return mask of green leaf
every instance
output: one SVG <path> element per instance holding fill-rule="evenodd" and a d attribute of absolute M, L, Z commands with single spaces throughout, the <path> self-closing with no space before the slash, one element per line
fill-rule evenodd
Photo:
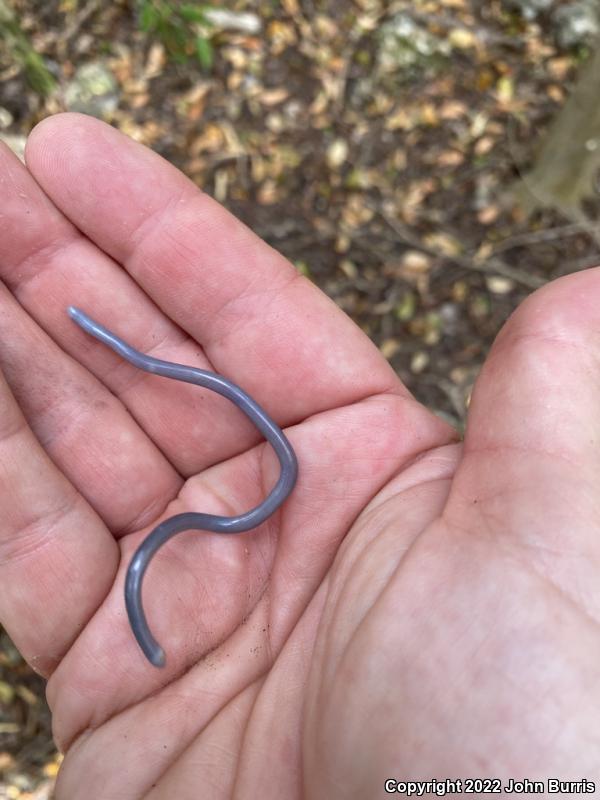
<path fill-rule="evenodd" d="M 200 36 L 196 38 L 196 55 L 203 69 L 210 70 L 214 61 L 214 49 L 209 39 Z"/>
<path fill-rule="evenodd" d="M 46 96 L 52 92 L 56 86 L 56 81 L 45 65 L 42 58 L 36 53 L 32 51 L 24 58 L 24 69 L 26 80 L 34 91 L 42 96 Z"/>
<path fill-rule="evenodd" d="M 187 52 L 190 42 L 188 34 L 185 28 L 179 24 L 170 24 L 169 36 L 170 42 L 169 48 L 171 53 L 175 56 L 180 56 L 184 61 L 187 60 Z"/>
<path fill-rule="evenodd" d="M 140 25 L 143 30 L 148 32 L 155 29 L 160 19 L 160 14 L 159 12 L 152 2 L 144 2 L 141 4 L 140 15 Z"/>
<path fill-rule="evenodd" d="M 179 13 L 182 18 L 189 22 L 194 22 L 206 24 L 207 20 L 206 19 L 204 10 L 202 7 L 190 4 L 184 4 L 179 9 Z"/>

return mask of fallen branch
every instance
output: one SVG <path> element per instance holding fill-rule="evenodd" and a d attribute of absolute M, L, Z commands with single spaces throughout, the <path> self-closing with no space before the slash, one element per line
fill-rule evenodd
<path fill-rule="evenodd" d="M 61 58 L 65 58 L 70 43 L 78 34 L 82 28 L 102 6 L 102 0 L 89 0 L 84 6 L 75 13 L 72 19 L 68 22 L 63 30 L 56 31 L 48 35 L 48 40 L 56 46 Z"/>
<path fill-rule="evenodd" d="M 548 282 L 544 279 L 531 275 L 511 266 L 496 258 L 490 258 L 480 263 L 474 260 L 469 255 L 452 255 L 438 251 L 422 242 L 405 226 L 381 208 L 369 204 L 370 208 L 381 217 L 396 234 L 407 244 L 414 249 L 424 253 L 436 259 L 450 261 L 463 269 L 489 275 L 501 275 L 531 289 L 536 289 Z"/>
<path fill-rule="evenodd" d="M 575 222 L 551 228 L 546 228 L 542 230 L 518 234 L 506 238 L 497 243 L 492 249 L 490 254 L 492 257 L 499 253 L 521 246 L 550 241 L 576 235 L 580 233 L 591 233 L 585 223 L 581 222 Z M 599 227 L 590 224 L 589 228 Z"/>

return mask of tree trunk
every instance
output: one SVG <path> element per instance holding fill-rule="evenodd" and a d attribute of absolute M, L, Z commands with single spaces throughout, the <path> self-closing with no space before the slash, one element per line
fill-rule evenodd
<path fill-rule="evenodd" d="M 585 219 L 582 204 L 585 198 L 600 197 L 600 183 L 598 179 L 600 171 L 600 36 L 595 43 L 594 53 L 583 67 L 573 92 L 553 123 L 543 142 L 532 170 L 524 176 L 514 190 L 517 201 L 529 212 L 542 207 L 558 208 L 569 217 L 579 220 Z"/>

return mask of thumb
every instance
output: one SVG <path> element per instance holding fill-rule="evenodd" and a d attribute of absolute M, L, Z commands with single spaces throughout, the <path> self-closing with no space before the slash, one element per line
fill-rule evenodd
<path fill-rule="evenodd" d="M 600 267 L 560 279 L 535 292 L 516 310 L 499 335 L 474 389 L 465 438 L 463 457 L 453 483 L 445 513 L 446 520 L 501 540 L 502 544 L 525 550 L 532 565 L 577 601 L 584 599 L 588 612 L 600 619 L 600 596 L 597 565 L 600 554 L 600 506 L 598 490 L 600 479 Z"/>

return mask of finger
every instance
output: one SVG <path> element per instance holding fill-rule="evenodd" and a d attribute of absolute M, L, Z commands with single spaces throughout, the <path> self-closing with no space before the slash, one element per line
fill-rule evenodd
<path fill-rule="evenodd" d="M 181 478 L 161 453 L 134 421 L 120 402 L 86 370 L 65 354 L 28 316 L 5 288 L 0 285 L 0 364 L 16 399 L 38 440 L 62 472 L 88 501 L 112 531 L 120 533 L 135 530 L 154 519 L 177 493 L 182 483 Z"/>
<path fill-rule="evenodd" d="M 118 546 L 110 533 L 89 505 L 55 466 L 41 447 L 26 422 L 4 378 L 0 375 L 0 505 L 2 512 L 0 536 L 0 621 L 24 656 L 38 672 L 46 676 L 55 668 L 80 631 L 106 596 L 119 564 Z"/>
<path fill-rule="evenodd" d="M 598 619 L 600 615 L 600 593 L 598 587 L 600 547 L 600 507 L 598 487 L 600 480 L 600 437 L 599 388 L 600 268 L 557 280 L 528 298 L 511 318 L 496 341 L 475 388 L 471 402 L 462 462 L 454 480 L 445 516 L 454 525 L 479 532 L 480 538 L 493 546 L 515 553 Z"/>
<path fill-rule="evenodd" d="M 51 203 L 19 160 L 0 142 L 0 178 L 8 189 L 0 198 L 3 232 L 0 242 L 0 276 L 28 312 L 54 339 L 63 349 L 91 370 L 123 403 L 178 471 L 187 476 L 258 441 L 258 433 L 240 412 L 235 413 L 227 401 L 211 392 L 155 377 L 136 369 L 78 329 L 65 313 L 67 306 L 75 302 L 90 311 L 101 320 L 114 325 L 140 349 L 162 358 L 206 369 L 212 367 L 195 343 L 170 321 L 120 267 L 80 234 Z M 138 440 L 131 440 L 136 452 Z"/>
<path fill-rule="evenodd" d="M 48 196 L 78 228 L 120 263 L 169 317 L 202 344 L 211 363 L 255 396 L 281 424 L 289 424 L 318 411 L 350 403 L 381 391 L 403 391 L 397 377 L 372 343 L 324 294 L 298 275 L 292 266 L 166 161 L 105 124 L 83 115 L 67 114 L 45 119 L 30 136 L 27 149 L 27 165 Z"/>

